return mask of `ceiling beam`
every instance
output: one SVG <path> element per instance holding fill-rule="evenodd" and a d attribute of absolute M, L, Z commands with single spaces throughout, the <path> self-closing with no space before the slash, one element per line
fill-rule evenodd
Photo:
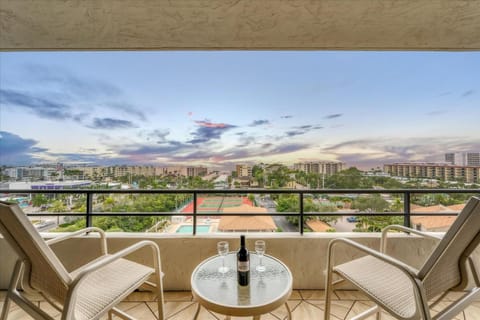
<path fill-rule="evenodd" d="M 335 50 L 480 50 L 480 1 L 470 0 L 170 0 L 0 0 L 0 51 L 43 50 L 247 50 L 251 49 L 270 50 Z"/>

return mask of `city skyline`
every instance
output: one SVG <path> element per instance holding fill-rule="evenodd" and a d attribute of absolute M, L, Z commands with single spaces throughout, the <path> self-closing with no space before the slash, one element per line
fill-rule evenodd
<path fill-rule="evenodd" d="M 165 166 L 182 165 L 201 165 L 213 168 L 229 168 L 236 163 L 278 162 L 290 165 L 296 162 L 315 160 L 339 161 L 365 169 L 392 162 L 415 161 L 441 161 L 447 152 L 480 151 L 479 118 L 480 52 L 349 52 L 327 51 L 320 52 L 266 51 L 174 52 L 0 52 L 0 165 L 20 165 L 47 162 L 62 162 L 68 164 L 117 165 L 128 164 Z"/>

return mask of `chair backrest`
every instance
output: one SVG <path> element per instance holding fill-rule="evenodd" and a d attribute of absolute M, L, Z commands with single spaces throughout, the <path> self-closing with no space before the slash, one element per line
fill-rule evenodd
<path fill-rule="evenodd" d="M 472 197 L 441 240 L 419 271 L 419 276 L 423 281 L 428 299 L 453 288 L 460 289 L 464 288 L 468 283 L 467 259 L 480 243 L 480 199 L 476 197 Z"/>
<path fill-rule="evenodd" d="M 21 259 L 26 259 L 28 264 L 29 269 L 24 276 L 24 281 L 31 287 L 62 303 L 65 298 L 68 284 L 72 281 L 70 276 L 62 264 L 48 245 L 44 241 L 41 236 L 18 205 L 5 202 L 0 202 L 0 232 L 2 235 L 15 251 Z"/>

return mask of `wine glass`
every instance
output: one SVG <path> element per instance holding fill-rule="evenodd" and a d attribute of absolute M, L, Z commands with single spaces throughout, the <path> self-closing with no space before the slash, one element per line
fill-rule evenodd
<path fill-rule="evenodd" d="M 229 270 L 228 267 L 225 266 L 225 257 L 228 253 L 229 251 L 229 243 L 226 241 L 221 241 L 217 243 L 217 247 L 218 253 L 221 257 L 222 255 L 222 266 L 217 270 L 221 273 L 225 273 Z"/>
<path fill-rule="evenodd" d="M 263 259 L 262 259 L 266 249 L 266 246 L 265 241 L 261 240 L 257 240 L 256 242 L 255 240 L 255 251 L 256 253 L 259 257 L 259 265 L 256 266 L 256 270 L 260 272 L 261 272 L 265 271 L 265 267 L 262 262 L 263 262 Z"/>

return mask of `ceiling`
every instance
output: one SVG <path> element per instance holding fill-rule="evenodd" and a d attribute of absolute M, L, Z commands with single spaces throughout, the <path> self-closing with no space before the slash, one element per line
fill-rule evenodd
<path fill-rule="evenodd" d="M 170 0 L 0 0 L 0 50 L 7 51 L 37 50 L 238 50 L 258 49 L 263 50 L 284 50 L 288 49 L 321 50 L 337 49 L 348 50 L 480 50 L 480 1 L 472 0 Z"/>

